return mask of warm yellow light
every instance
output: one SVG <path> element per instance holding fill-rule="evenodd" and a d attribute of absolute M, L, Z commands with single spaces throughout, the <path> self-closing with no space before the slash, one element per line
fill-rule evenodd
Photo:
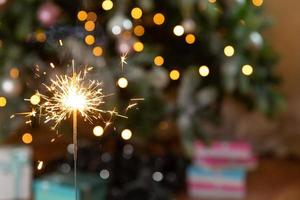
<path fill-rule="evenodd" d="M 187 36 L 186 34 L 185 41 L 189 44 L 193 44 L 194 43 L 196 39 L 194 35 L 195 34 L 188 34 Z"/>
<path fill-rule="evenodd" d="M 177 70 L 172 70 L 169 75 L 172 80 L 178 80 L 180 77 L 180 72 Z"/>
<path fill-rule="evenodd" d="M 211 3 L 216 3 L 216 0 L 207 0 Z"/>
<path fill-rule="evenodd" d="M 94 56 L 101 56 L 103 53 L 103 49 L 100 47 L 98 46 L 93 48 L 93 52 Z"/>
<path fill-rule="evenodd" d="M 141 18 L 143 13 L 141 9 L 137 7 L 136 7 L 131 10 L 131 14 L 132 18 L 136 19 L 140 19 Z"/>
<path fill-rule="evenodd" d="M 145 30 L 143 26 L 139 25 L 134 28 L 134 33 L 136 36 L 140 36 L 144 35 Z"/>
<path fill-rule="evenodd" d="M 90 35 L 87 35 L 85 38 L 85 40 L 86 44 L 91 45 L 95 43 L 95 39 L 94 36 Z"/>
<path fill-rule="evenodd" d="M 85 24 L 85 30 L 88 31 L 93 31 L 95 28 L 95 23 L 92 21 L 87 21 Z"/>
<path fill-rule="evenodd" d="M 87 19 L 87 15 L 86 11 L 81 10 L 81 11 L 78 12 L 77 16 L 78 20 L 83 21 Z"/>
<path fill-rule="evenodd" d="M 30 103 L 33 105 L 38 105 L 40 102 L 40 96 L 37 94 L 33 95 L 32 95 L 30 99 Z"/>
<path fill-rule="evenodd" d="M 110 0 L 105 0 L 104 2 L 103 0 L 102 7 L 104 10 L 111 10 L 113 7 L 113 2 Z"/>
<path fill-rule="evenodd" d="M 225 47 L 224 50 L 224 54 L 228 57 L 229 57 L 233 56 L 235 51 L 233 47 L 229 45 Z"/>
<path fill-rule="evenodd" d="M 164 63 L 164 58 L 161 56 L 156 56 L 154 59 L 154 61 L 155 65 L 160 66 L 162 66 Z"/>
<path fill-rule="evenodd" d="M 98 137 L 103 135 L 104 131 L 104 129 L 100 126 L 95 126 L 93 130 L 93 134 Z"/>
<path fill-rule="evenodd" d="M 87 15 L 87 20 L 89 21 L 93 21 L 94 23 L 97 19 L 97 14 L 94 12 L 88 12 Z"/>
<path fill-rule="evenodd" d="M 128 140 L 132 137 L 132 133 L 131 130 L 127 129 L 124 129 L 121 134 L 121 136 L 124 140 Z"/>
<path fill-rule="evenodd" d="M 183 26 L 179 25 L 178 25 L 174 27 L 173 32 L 176 36 L 182 36 L 184 34 L 184 30 Z"/>
<path fill-rule="evenodd" d="M 144 44 L 141 42 L 135 42 L 133 46 L 133 48 L 136 52 L 140 52 L 143 51 L 144 47 Z"/>
<path fill-rule="evenodd" d="M 242 68 L 242 73 L 247 76 L 250 76 L 253 72 L 253 67 L 250 65 L 244 65 Z"/>
<path fill-rule="evenodd" d="M 14 79 L 17 79 L 19 76 L 19 70 L 16 68 L 12 68 L 10 71 L 10 77 Z"/>
<path fill-rule="evenodd" d="M 66 108 L 72 110 L 80 110 L 78 111 L 84 110 L 87 104 L 87 101 L 86 96 L 85 96 L 78 91 L 78 89 L 74 87 L 70 87 L 66 92 L 66 94 L 62 99 L 62 105 Z"/>
<path fill-rule="evenodd" d="M 5 107 L 7 103 L 7 101 L 5 97 L 0 97 L 0 107 Z"/>
<path fill-rule="evenodd" d="M 118 83 L 117 81 L 119 87 L 122 88 L 126 88 L 128 85 L 128 80 L 126 78 L 122 77 L 118 79 Z"/>
<path fill-rule="evenodd" d="M 252 0 L 253 5 L 258 7 L 261 6 L 262 6 L 263 2 L 263 0 Z"/>
<path fill-rule="evenodd" d="M 40 31 L 36 32 L 36 33 L 35 37 L 36 35 L 36 39 L 38 42 L 42 42 L 41 43 L 46 41 L 46 35 L 43 31 Z"/>
<path fill-rule="evenodd" d="M 165 16 L 161 13 L 156 13 L 153 18 L 154 23 L 157 25 L 162 25 L 163 24 L 165 20 Z"/>
<path fill-rule="evenodd" d="M 25 133 L 24 135 L 23 133 L 22 139 L 23 143 L 28 144 L 32 143 L 33 139 L 32 135 L 29 133 Z"/>
<path fill-rule="evenodd" d="M 209 68 L 206 66 L 204 65 L 200 67 L 199 70 L 199 74 L 204 77 L 208 76 L 210 71 L 209 72 Z"/>

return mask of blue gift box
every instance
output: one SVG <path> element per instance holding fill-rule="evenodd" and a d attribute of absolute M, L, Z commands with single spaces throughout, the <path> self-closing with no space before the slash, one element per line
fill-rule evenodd
<path fill-rule="evenodd" d="M 65 175 L 61 174 L 52 174 L 39 179 L 34 182 L 34 194 L 35 200 L 75 200 L 75 195 L 74 178 L 72 174 Z M 77 176 L 78 200 L 104 200 L 106 196 L 107 186 L 106 182 L 98 176 L 94 174 L 85 174 L 79 173 Z"/>

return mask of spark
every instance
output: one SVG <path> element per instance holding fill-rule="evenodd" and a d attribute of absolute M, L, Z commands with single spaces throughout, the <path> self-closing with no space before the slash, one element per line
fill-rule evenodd
<path fill-rule="evenodd" d="M 130 99 L 130 101 L 144 101 L 146 99 L 144 98 L 134 98 Z"/>
<path fill-rule="evenodd" d="M 43 161 L 38 161 L 37 169 L 40 170 L 43 168 Z"/>
<path fill-rule="evenodd" d="M 138 103 L 131 103 L 133 104 L 129 104 L 125 110 L 126 112 L 130 109 L 138 105 Z"/>
<path fill-rule="evenodd" d="M 122 70 L 123 72 L 124 64 L 127 64 L 127 60 L 126 62 L 128 52 L 124 53 L 120 58 L 121 60 L 121 64 Z"/>
<path fill-rule="evenodd" d="M 60 38 L 59 42 L 60 46 L 63 46 L 63 42 Z"/>

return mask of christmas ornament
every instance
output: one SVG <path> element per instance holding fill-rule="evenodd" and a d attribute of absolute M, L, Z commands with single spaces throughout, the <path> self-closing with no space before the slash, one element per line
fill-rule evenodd
<path fill-rule="evenodd" d="M 48 27 L 52 26 L 56 24 L 61 14 L 61 8 L 57 6 L 57 5 L 50 1 L 47 2 L 42 4 L 39 8 L 37 12 L 37 15 L 38 19 L 43 26 Z"/>
<path fill-rule="evenodd" d="M 158 89 L 162 89 L 166 87 L 167 86 L 169 82 L 168 73 L 166 69 L 161 67 L 156 67 L 152 69 L 149 76 L 149 79 L 151 83 L 154 87 Z"/>

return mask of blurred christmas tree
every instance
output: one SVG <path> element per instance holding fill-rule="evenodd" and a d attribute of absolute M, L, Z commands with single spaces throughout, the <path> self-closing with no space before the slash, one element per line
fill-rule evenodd
<path fill-rule="evenodd" d="M 63 0 L 57 1 L 25 0 L 21 1 L 3 0 L 0 4 L 0 34 L 1 96 L 0 103 L 2 107 L 0 115 L 1 125 L 1 137 L 5 137 L 23 123 L 13 119 L 9 122 L 11 114 L 29 109 L 24 104 L 24 98 L 28 98 L 35 93 L 36 86 L 44 81 L 42 77 L 33 78 L 37 64 L 40 71 L 54 74 L 60 72 L 71 59 L 75 58 L 77 63 L 94 66 L 96 70 L 94 75 L 98 80 L 103 80 L 106 93 L 112 92 L 116 94 L 112 101 L 125 109 L 131 97 L 143 97 L 147 99 L 139 106 L 140 112 L 128 112 L 129 119 L 118 123 L 120 127 L 134 130 L 135 135 L 145 136 L 165 129 L 170 121 L 176 122 L 186 144 L 196 137 L 210 135 L 204 128 L 203 122 L 218 123 L 220 110 L 224 97 L 231 96 L 245 104 L 248 108 L 257 109 L 268 115 L 274 114 L 282 107 L 283 101 L 281 96 L 275 89 L 278 79 L 274 73 L 274 67 L 276 56 L 261 34 L 262 30 L 268 26 L 269 22 L 261 13 L 263 0 L 179 0 L 173 1 L 165 0 L 115 1 L 107 0 L 101 1 L 87 0 L 82 2 Z M 50 62 L 59 67 L 49 72 Z"/>

